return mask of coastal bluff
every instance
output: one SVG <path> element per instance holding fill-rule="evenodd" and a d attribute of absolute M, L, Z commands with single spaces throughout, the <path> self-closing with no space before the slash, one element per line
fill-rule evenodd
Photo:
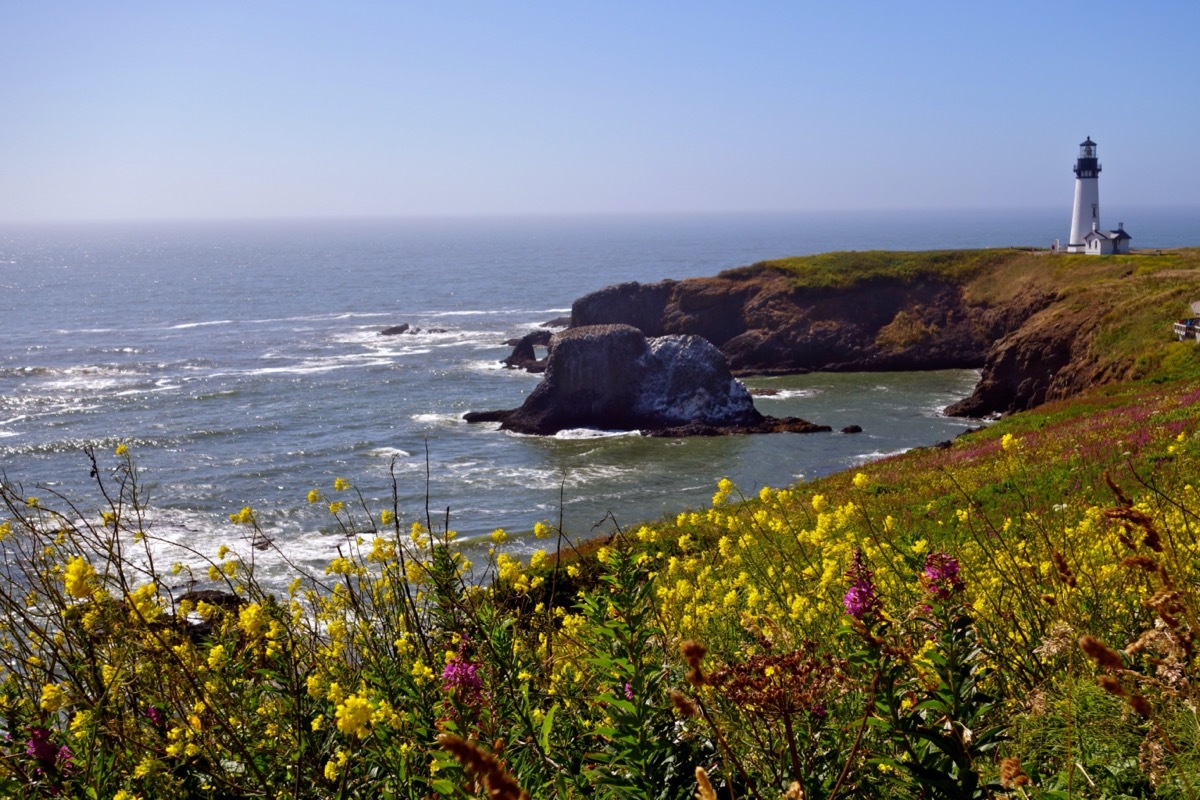
<path fill-rule="evenodd" d="M 634 327 L 647 336 L 700 336 L 719 348 L 734 375 L 764 375 L 827 371 L 898 371 L 961 368 L 982 369 L 981 379 L 971 396 L 946 409 L 949 414 L 971 417 L 1012 413 L 1076 394 L 1103 382 L 1146 377 L 1167 358 L 1168 341 L 1154 339 L 1200 291 L 1200 248 L 1097 258 L 1018 249 L 907 252 L 844 252 L 771 261 L 725 271 L 714 277 L 609 286 L 579 298 L 572 306 L 571 328 L 616 324 Z"/>

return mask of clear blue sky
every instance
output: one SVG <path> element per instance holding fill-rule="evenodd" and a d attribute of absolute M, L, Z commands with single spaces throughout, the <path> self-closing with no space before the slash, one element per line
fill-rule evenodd
<path fill-rule="evenodd" d="M 1100 145 L 1102 198 L 1126 205 L 1200 205 L 1200 3 L 1024 2 L 522 2 L 277 2 L 265 0 L 31 2 L 0 0 L 0 221 L 36 220 L 886 209 L 1069 207 L 1077 144 L 1090 134 Z"/>

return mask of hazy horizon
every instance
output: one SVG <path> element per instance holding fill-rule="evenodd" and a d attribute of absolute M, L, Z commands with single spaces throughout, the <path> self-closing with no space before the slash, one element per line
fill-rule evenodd
<path fill-rule="evenodd" d="M 1200 109 L 1182 101 L 1200 58 L 1191 41 L 1200 7 L 1173 1 L 1131 11 L 1117 3 L 966 5 L 727 6 L 711 3 L 585 6 L 533 2 L 514 5 L 293 2 L 166 4 L 125 1 L 100 6 L 77 2 L 8 5 L 0 29 L 0 99 L 8 123 L 0 129 L 0 222 L 56 222 L 494 217 L 1061 209 L 1069 216 L 1077 144 L 1090 135 L 1100 146 L 1102 224 L 1114 227 L 1122 209 L 1200 207 L 1200 166 L 1192 140 Z"/>

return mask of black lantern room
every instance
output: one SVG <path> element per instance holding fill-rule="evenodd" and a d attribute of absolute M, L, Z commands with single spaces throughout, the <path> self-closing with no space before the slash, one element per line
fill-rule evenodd
<path fill-rule="evenodd" d="M 1095 178 L 1102 169 L 1098 161 L 1096 143 L 1091 140 L 1089 136 L 1080 146 L 1079 156 L 1074 169 L 1077 178 Z"/>

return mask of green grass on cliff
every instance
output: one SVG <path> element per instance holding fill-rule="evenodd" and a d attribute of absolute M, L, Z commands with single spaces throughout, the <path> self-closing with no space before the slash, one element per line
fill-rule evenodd
<path fill-rule="evenodd" d="M 1139 378 L 1159 381 L 1200 377 L 1200 347 L 1179 345 L 1171 334 L 1174 320 L 1189 314 L 1188 303 L 1200 299 L 1200 247 L 1101 257 L 1015 249 L 837 252 L 767 261 L 721 273 L 724 278 L 747 278 L 772 272 L 786 274 L 797 291 L 846 290 L 882 282 L 910 285 L 931 279 L 960 286 L 966 303 L 987 308 L 1018 305 L 1039 297 L 1054 298 L 1044 314 L 1029 323 L 1073 327 L 1090 336 L 1090 357 L 1107 371 L 1107 379 Z"/>
<path fill-rule="evenodd" d="M 905 283 L 911 283 L 930 278 L 961 283 L 979 274 L 1009 263 L 1018 252 L 1004 249 L 980 250 L 894 251 L 863 251 L 835 252 L 766 261 L 720 273 L 725 277 L 738 277 L 754 275 L 766 271 L 780 271 L 788 274 L 797 288 L 814 289 L 845 289 L 876 280 L 889 280 Z"/>

